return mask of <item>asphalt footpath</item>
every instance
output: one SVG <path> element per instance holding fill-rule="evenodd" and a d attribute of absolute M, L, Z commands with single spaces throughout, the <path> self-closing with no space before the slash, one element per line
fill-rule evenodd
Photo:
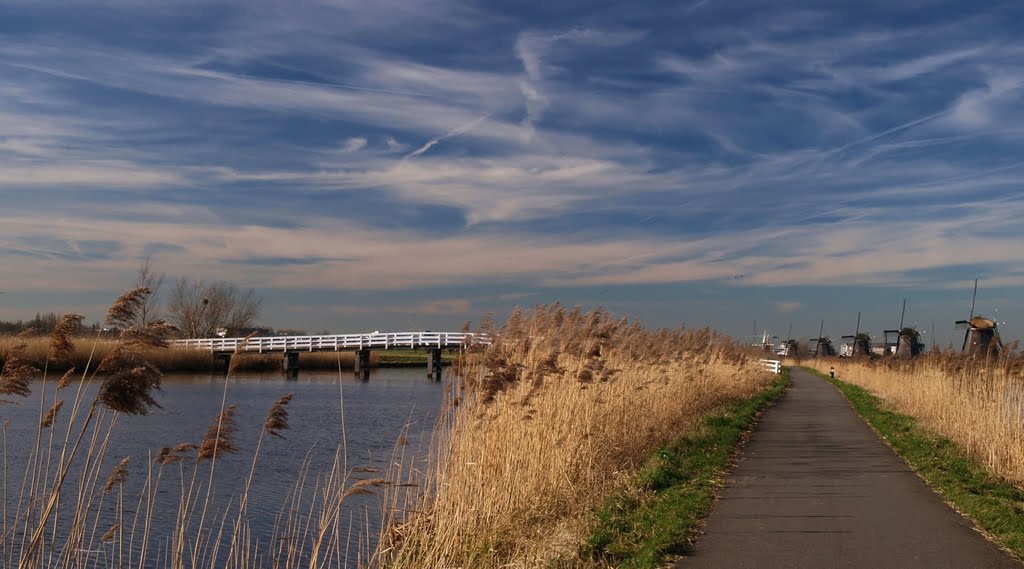
<path fill-rule="evenodd" d="M 691 553 L 676 563 L 676 569 L 781 568 L 895 568 L 1020 569 L 1024 566 L 990 543 L 928 487 L 891 448 L 884 444 L 833 386 L 804 370 L 791 370 L 792 386 L 764 415 L 741 454 L 741 460 L 727 480 Z"/>

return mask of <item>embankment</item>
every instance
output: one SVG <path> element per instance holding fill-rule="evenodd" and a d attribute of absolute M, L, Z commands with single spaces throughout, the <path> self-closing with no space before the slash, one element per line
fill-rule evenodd
<path fill-rule="evenodd" d="M 423 472 L 406 473 L 409 487 L 396 487 L 387 500 L 393 523 L 377 552 L 382 567 L 517 567 L 601 565 L 587 553 L 586 542 L 599 523 L 596 511 L 608 498 L 636 485 L 637 475 L 654 452 L 698 426 L 704 417 L 734 402 L 752 397 L 772 384 L 774 376 L 761 368 L 756 356 L 709 330 L 650 330 L 600 311 L 583 313 L 553 305 L 524 314 L 514 313 L 487 350 L 460 363 L 461 387 L 435 429 L 430 461 Z"/>
<path fill-rule="evenodd" d="M 985 365 L 957 354 L 933 353 L 908 362 L 896 360 L 821 360 L 805 362 L 827 379 L 830 368 L 834 366 L 837 379 L 832 381 L 874 429 L 934 488 L 957 509 L 974 520 L 978 527 L 1019 558 L 1024 558 L 1024 453 L 1023 375 L 1020 356 L 1008 354 Z"/>

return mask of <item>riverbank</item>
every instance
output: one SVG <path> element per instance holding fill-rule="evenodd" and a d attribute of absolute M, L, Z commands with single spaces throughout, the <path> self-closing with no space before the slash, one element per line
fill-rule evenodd
<path fill-rule="evenodd" d="M 751 352 L 710 330 L 649 330 L 600 310 L 586 313 L 553 305 L 513 314 L 484 353 L 461 365 L 461 381 L 434 433 L 429 463 L 415 471 L 400 473 L 404 485 L 389 488 L 386 505 L 392 520 L 374 558 L 382 568 L 597 566 L 583 549 L 598 522 L 596 509 L 630 485 L 653 453 L 697 427 L 708 414 L 761 392 L 775 380 Z"/>
<path fill-rule="evenodd" d="M 61 362 L 46 362 L 50 339 L 45 337 L 33 337 L 25 340 L 27 345 L 23 356 L 29 364 L 40 370 L 49 365 L 48 372 L 61 373 L 72 367 L 79 370 L 86 368 L 91 359 L 93 367 L 113 349 L 115 342 L 108 339 L 78 338 L 70 355 Z M 219 368 L 212 353 L 207 351 L 177 348 L 147 350 L 144 352 L 147 359 L 165 373 L 203 373 Z M 299 354 L 299 370 L 318 371 L 354 370 L 355 358 L 354 352 L 309 352 Z M 371 351 L 370 366 L 381 368 L 422 367 L 427 365 L 427 351 L 398 349 Z M 281 370 L 283 354 L 247 354 L 233 355 L 233 370 L 244 372 L 269 372 Z M 17 342 L 15 337 L 0 337 L 0 367 L 4 362 L 4 358 L 10 346 Z M 446 352 L 442 354 L 442 365 L 451 365 L 457 354 Z"/>
<path fill-rule="evenodd" d="M 845 364 L 837 367 L 835 380 L 820 370 L 811 370 L 837 387 L 872 428 L 934 489 L 957 510 L 968 517 L 996 543 L 1011 552 L 1019 559 L 1024 559 L 1024 513 L 1020 510 L 1024 501 L 1024 484 L 1018 479 L 1011 479 L 995 471 L 991 466 L 1006 463 L 977 456 L 977 446 L 973 449 L 949 436 L 950 425 L 935 421 L 936 417 L 916 416 L 900 410 L 908 408 L 921 408 L 903 403 L 899 404 L 881 394 L 892 390 L 878 390 L 855 384 L 863 382 L 873 386 L 889 378 L 865 379 L 870 369 L 855 373 L 853 366 L 863 367 L 870 364 L 859 363 Z M 919 392 L 918 398 L 926 398 L 929 387 L 924 381 L 902 387 L 901 392 L 913 389 Z M 963 396 L 958 405 L 966 413 L 979 402 Z M 1017 439 L 1012 449 L 1002 449 L 1010 453 L 1021 451 L 1024 439 Z M 935 362 L 918 362 L 919 369 L 937 369 Z M 975 435 L 981 439 L 990 436 L 998 440 L 999 433 L 979 432 Z M 855 379 L 848 379 L 847 372 Z"/>
<path fill-rule="evenodd" d="M 638 569 L 655 569 L 662 566 L 668 556 L 681 554 L 687 549 L 713 504 L 714 498 L 744 441 L 762 413 L 783 393 L 790 383 L 788 370 L 784 369 L 781 375 L 766 389 L 750 398 L 733 403 L 707 416 L 697 428 L 658 450 L 648 458 L 644 466 L 626 489 L 608 500 L 596 512 L 597 523 L 583 548 L 583 557 L 596 565 Z"/>

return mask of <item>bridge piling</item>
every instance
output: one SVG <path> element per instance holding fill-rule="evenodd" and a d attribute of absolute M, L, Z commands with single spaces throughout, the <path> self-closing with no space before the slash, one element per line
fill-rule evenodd
<path fill-rule="evenodd" d="M 232 353 L 228 352 L 216 352 L 214 355 L 212 371 L 215 374 L 227 376 L 230 370 L 230 364 L 232 356 Z"/>
<path fill-rule="evenodd" d="M 441 381 L 442 373 L 442 350 L 437 348 L 428 349 L 428 356 L 427 363 L 428 367 L 427 372 L 427 379 L 434 381 Z"/>
<path fill-rule="evenodd" d="M 354 371 L 356 378 L 360 379 L 363 381 L 368 381 L 370 372 L 370 349 L 360 349 L 356 351 L 355 366 Z"/>
<path fill-rule="evenodd" d="M 293 351 L 287 351 L 284 353 L 283 368 L 288 378 L 292 378 L 297 377 L 299 368 L 299 352 Z"/>

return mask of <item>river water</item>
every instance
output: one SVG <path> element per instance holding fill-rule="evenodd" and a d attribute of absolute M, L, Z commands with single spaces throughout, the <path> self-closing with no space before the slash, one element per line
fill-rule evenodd
<path fill-rule="evenodd" d="M 428 382 L 423 368 L 376 369 L 366 382 L 353 378 L 351 372 L 327 374 L 303 372 L 293 381 L 281 376 L 245 376 L 228 380 L 208 375 L 165 375 L 161 391 L 155 397 L 162 407 L 145 416 L 120 416 L 116 421 L 102 468 L 101 482 L 122 457 L 131 456 L 124 490 L 127 525 L 146 476 L 148 457 L 158 449 L 186 442 L 198 443 L 220 411 L 226 385 L 226 404 L 236 406 L 238 453 L 217 457 L 215 487 L 210 510 L 218 515 L 236 510 L 262 426 L 272 402 L 289 392 L 295 395 L 287 409 L 290 429 L 282 432 L 285 438 L 265 437 L 255 471 L 247 509 L 254 538 L 261 540 L 261 552 L 281 536 L 274 534 L 275 517 L 286 510 L 303 462 L 308 459 L 307 494 L 331 468 L 337 448 L 345 448 L 348 468 L 355 478 L 381 477 L 391 462 L 393 452 L 399 444 L 409 461 L 423 456 L 448 382 Z M 0 417 L 7 421 L 7 522 L 12 522 L 22 475 L 39 419 L 40 395 L 37 382 L 30 397 L 16 404 L 0 405 Z M 342 536 L 352 527 L 351 547 L 345 565 L 355 566 L 357 543 L 373 543 L 380 530 L 380 496 L 359 494 L 345 499 L 342 514 Z M 166 546 L 177 512 L 181 490 L 176 467 L 159 489 L 150 552 Z M 70 409 L 65 407 L 56 432 L 61 433 Z M 96 543 L 94 553 L 107 559 L 110 553 L 101 553 L 105 544 Z M 113 522 L 101 519 L 99 534 Z M 9 539 L 5 556 L 13 556 Z M 77 490 L 76 472 L 69 476 Z M 61 393 L 70 400 L 72 388 Z M 43 396 L 52 403 L 52 391 Z M 380 473 L 363 472 L 376 467 Z M 232 515 L 224 527 L 231 528 Z M 154 552 L 148 565 L 155 565 Z M 95 560 L 102 567 L 109 562 Z"/>

